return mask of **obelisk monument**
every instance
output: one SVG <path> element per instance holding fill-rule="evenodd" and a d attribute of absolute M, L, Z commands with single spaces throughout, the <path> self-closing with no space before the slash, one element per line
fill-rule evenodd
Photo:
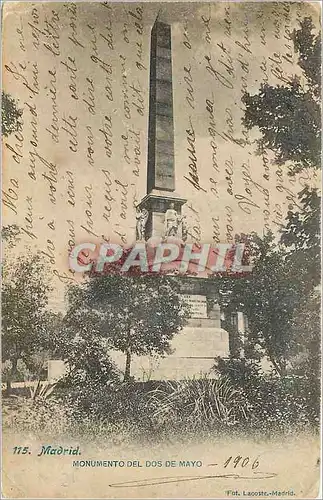
<path fill-rule="evenodd" d="M 184 226 L 182 208 L 187 200 L 179 196 L 175 191 L 175 172 L 172 63 L 171 26 L 157 19 L 151 33 L 148 144 L 147 193 L 137 207 L 137 240 L 148 240 L 152 237 L 165 239 L 169 236 L 175 236 L 184 241 L 183 230 Z M 187 326 L 180 335 L 173 340 L 174 354 L 162 361 L 152 378 L 181 378 L 192 375 L 212 366 L 215 355 L 226 355 L 228 351 L 228 334 L 221 329 L 220 310 L 216 298 L 212 281 L 206 278 L 190 276 L 181 276 L 180 281 L 182 298 L 190 304 L 191 311 Z"/>
<path fill-rule="evenodd" d="M 147 178 L 147 193 L 138 206 L 138 212 L 142 219 L 140 234 L 141 238 L 146 240 L 153 236 L 165 237 L 165 219 L 166 213 L 176 213 L 180 218 L 182 206 L 187 200 L 178 196 L 175 191 L 174 133 L 173 106 L 172 59 L 171 36 L 171 26 L 157 19 L 152 29 L 151 36 L 150 65 L 149 123 L 148 130 L 148 155 Z"/>

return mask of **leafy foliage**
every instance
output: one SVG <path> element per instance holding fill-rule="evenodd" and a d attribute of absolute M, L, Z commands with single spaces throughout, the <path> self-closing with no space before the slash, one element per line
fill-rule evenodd
<path fill-rule="evenodd" d="M 218 359 L 215 368 L 222 376 L 228 376 L 232 382 L 245 392 L 248 404 L 250 420 L 248 425 L 259 427 L 262 421 L 260 414 L 266 417 L 266 427 L 285 431 L 296 426 L 317 426 L 319 422 L 320 390 L 320 347 L 321 341 L 320 318 L 320 299 L 318 290 L 320 262 L 320 237 L 319 233 L 320 199 L 317 192 L 306 187 L 299 194 L 299 208 L 289 212 L 279 240 L 268 233 L 262 238 L 254 234 L 249 240 L 254 266 L 252 273 L 237 280 L 225 278 L 214 284 L 218 287 L 221 305 L 227 319 L 223 326 L 229 331 L 231 342 L 231 353 L 229 359 Z M 230 317 L 236 311 L 242 311 L 248 318 L 246 333 L 237 333 L 237 327 L 231 324 Z M 264 374 L 262 361 L 268 357 L 274 369 Z"/>
<path fill-rule="evenodd" d="M 248 409 L 243 391 L 232 384 L 226 376 L 217 380 L 203 379 L 189 379 L 181 381 L 152 381 L 143 383 L 131 381 L 126 384 L 115 384 L 105 388 L 98 386 L 91 391 L 85 386 L 81 387 L 78 393 L 69 392 L 68 395 L 64 395 L 62 401 L 73 409 L 72 413 L 79 422 L 83 421 L 85 415 L 94 421 L 99 420 L 103 426 L 126 429 L 131 429 L 132 439 L 165 439 L 180 435 L 186 438 L 215 431 L 225 431 L 246 421 Z"/>
<path fill-rule="evenodd" d="M 171 352 L 170 342 L 175 333 L 179 333 L 185 322 L 185 307 L 182 302 L 179 293 L 179 286 L 175 279 L 165 276 L 151 276 L 143 275 L 134 277 L 110 274 L 106 276 L 92 276 L 83 286 L 73 287 L 69 289 L 69 308 L 64 321 L 65 336 L 71 339 L 75 359 L 72 364 L 76 365 L 79 353 L 84 365 L 84 356 L 88 349 L 91 354 L 91 363 L 94 363 L 96 349 L 102 349 L 103 344 L 106 354 L 109 349 L 120 351 L 125 354 L 126 360 L 124 376 L 125 380 L 130 380 L 131 355 L 166 354 Z M 65 348 L 65 355 L 70 351 Z"/>
<path fill-rule="evenodd" d="M 307 377 L 294 375 L 279 377 L 274 373 L 264 374 L 259 363 L 246 359 L 240 360 L 232 358 L 228 359 L 217 358 L 216 371 L 229 379 L 233 387 L 244 390 L 247 419 L 239 423 L 247 430 L 252 432 L 261 430 L 262 433 L 283 432 L 288 433 L 294 430 L 317 429 L 320 421 L 320 405 L 319 392 L 316 387 L 312 385 L 313 380 Z"/>
<path fill-rule="evenodd" d="M 71 391 L 86 387 L 88 391 L 92 391 L 96 388 L 106 388 L 114 381 L 118 380 L 118 370 L 108 355 L 108 345 L 105 339 L 100 337 L 100 334 L 89 323 L 89 329 L 76 332 L 76 325 L 71 327 L 67 326 L 63 320 L 63 326 L 54 333 L 51 337 L 50 347 L 51 351 L 56 358 L 65 360 L 67 371 L 61 385 L 68 388 Z M 88 321 L 84 320 L 84 327 Z"/>
<path fill-rule="evenodd" d="M 294 332 L 295 341 L 291 353 L 291 358 L 292 372 L 297 375 L 306 377 L 312 381 L 312 391 L 317 393 L 318 401 L 320 397 L 320 389 L 321 347 L 321 329 L 320 306 L 320 295 L 318 290 L 313 290 L 312 293 L 306 295 L 295 315 L 291 327 Z"/>
<path fill-rule="evenodd" d="M 50 286 L 46 278 L 46 268 L 40 254 L 26 254 L 13 261 L 5 260 L 3 270 L 2 305 L 2 362 L 11 361 L 11 373 L 6 375 L 8 383 L 15 378 L 18 361 L 22 360 L 29 369 L 37 373 L 42 369 L 49 344 L 49 339 L 52 331 L 56 328 L 60 317 L 48 310 L 48 294 L 50 290 Z"/>
<path fill-rule="evenodd" d="M 294 173 L 308 167 L 320 168 L 321 120 L 321 113 L 319 104 L 315 101 L 310 93 L 304 90 L 298 81 L 294 80 L 287 86 L 272 87 L 267 84 L 263 84 L 258 95 L 252 96 L 248 94 L 244 96 L 243 101 L 246 106 L 244 125 L 249 129 L 257 125 L 263 135 L 258 141 L 260 152 L 264 147 L 273 150 L 276 154 L 276 164 L 283 164 L 289 160 L 295 163 Z"/>
<path fill-rule="evenodd" d="M 61 402 L 52 398 L 46 399 L 40 397 L 36 399 L 17 397 L 15 398 L 8 398 L 3 401 L 3 427 L 18 432 L 32 432 L 36 434 L 44 433 L 48 439 L 48 436 L 65 436 L 71 429 L 71 411 L 66 405 L 62 405 Z"/>
<path fill-rule="evenodd" d="M 2 134 L 7 137 L 11 134 L 20 130 L 21 128 L 21 119 L 23 111 L 17 108 L 17 105 L 14 99 L 6 92 L 2 91 L 2 99 L 1 103 L 2 109 Z"/>
<path fill-rule="evenodd" d="M 161 385 L 149 394 L 150 404 L 153 408 L 152 417 L 158 421 L 170 421 L 174 424 L 180 422 L 187 432 L 188 430 L 226 426 L 231 426 L 246 418 L 246 411 L 245 398 L 241 388 L 233 387 L 228 378 L 224 377 L 216 380 L 206 378 L 196 379 L 190 379 L 179 381 L 168 381 Z"/>
<path fill-rule="evenodd" d="M 305 285 L 310 294 L 314 287 L 318 285 L 320 281 L 320 266 L 321 246 L 320 229 L 321 199 L 317 189 L 311 189 L 307 186 L 298 194 L 300 210 L 289 211 L 287 215 L 285 227 L 281 231 L 281 242 L 284 246 L 286 250 L 286 264 L 295 271 L 294 278 Z"/>
<path fill-rule="evenodd" d="M 233 358 L 237 364 L 243 365 L 240 355 L 243 350 L 249 362 L 255 367 L 265 353 L 275 368 L 275 373 L 281 376 L 294 371 L 297 363 L 299 373 L 318 384 L 319 360 L 313 349 L 318 350 L 320 342 L 318 295 L 315 290 L 320 281 L 320 198 L 318 190 L 305 186 L 300 193 L 297 208 L 288 212 L 285 225 L 281 230 L 278 242 L 269 233 L 262 238 L 254 235 L 252 243 L 255 254 L 255 266 L 250 276 L 234 282 L 225 279 L 221 282 L 219 290 L 223 306 L 229 314 L 236 309 L 242 311 L 248 316 L 249 324 L 244 346 L 235 331 Z M 275 152 L 276 163 L 293 162 L 292 174 L 303 169 L 320 167 L 321 116 L 320 101 L 320 58 L 321 44 L 320 35 L 315 33 L 311 18 L 305 18 L 300 23 L 300 28 L 293 32 L 292 37 L 305 84 L 301 84 L 301 79 L 294 77 L 284 85 L 272 86 L 262 85 L 257 95 L 245 94 L 243 101 L 246 107 L 243 123 L 247 128 L 258 127 L 262 137 L 258 140 L 259 152 L 266 148 Z M 306 363 L 313 367 L 310 375 L 306 369 Z"/>
<path fill-rule="evenodd" d="M 318 97 L 320 96 L 321 84 L 321 73 L 320 69 L 321 65 L 321 43 L 320 34 L 315 35 L 313 32 L 314 26 L 311 18 L 305 18 L 301 21 L 299 30 L 294 30 L 292 37 L 296 51 L 299 55 L 299 59 L 298 63 L 304 72 L 310 89 L 313 94 Z"/>
<path fill-rule="evenodd" d="M 13 225 L 4 226 L 1 231 L 2 240 L 5 242 L 6 246 L 10 249 L 14 247 L 17 243 L 19 241 L 20 229 L 16 224 L 11 224 Z"/>
<path fill-rule="evenodd" d="M 295 49 L 299 54 L 299 65 L 303 71 L 306 82 L 305 86 L 301 85 L 300 81 L 296 76 L 284 86 L 280 85 L 274 87 L 267 84 L 262 85 L 258 94 L 253 96 L 248 93 L 244 94 L 243 101 L 246 107 L 243 123 L 247 129 L 258 127 L 262 135 L 258 142 L 260 153 L 265 147 L 275 152 L 276 163 L 281 164 L 290 161 L 294 163 L 294 167 L 290 172 L 298 172 L 305 168 L 311 167 L 320 169 L 321 131 L 321 112 L 319 100 L 320 88 L 320 55 L 321 45 L 320 36 L 312 33 L 314 26 L 310 18 L 305 18 L 300 24 L 300 29 L 294 31 L 293 38 Z"/>
<path fill-rule="evenodd" d="M 294 279 L 291 268 L 286 264 L 284 250 L 276 244 L 273 234 L 269 233 L 262 238 L 254 234 L 251 240 L 252 249 L 254 258 L 254 266 L 252 272 L 245 277 L 238 279 L 224 277 L 219 284 L 220 302 L 225 315 L 229 318 L 234 311 L 242 311 L 249 319 L 248 331 L 244 347 L 247 356 L 251 359 L 256 359 L 263 355 L 267 356 L 279 374 L 283 374 L 286 369 L 290 350 L 294 340 L 290 326 L 294 313 L 302 298 L 302 289 Z"/>

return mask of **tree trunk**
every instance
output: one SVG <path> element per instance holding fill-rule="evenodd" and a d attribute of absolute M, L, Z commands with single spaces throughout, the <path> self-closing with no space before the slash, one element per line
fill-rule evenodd
<path fill-rule="evenodd" d="M 131 353 L 130 348 L 127 348 L 126 355 L 126 360 L 124 378 L 124 382 L 128 382 L 130 380 L 130 376 L 131 358 Z"/>
<path fill-rule="evenodd" d="M 276 372 L 279 377 L 281 378 L 285 375 L 285 371 L 284 366 L 277 361 L 275 359 L 272 355 L 268 354 L 269 359 L 273 365 Z"/>
<path fill-rule="evenodd" d="M 6 389 L 5 393 L 8 397 L 11 394 L 12 390 L 11 383 L 11 379 L 9 380 L 7 380 L 6 385 Z"/>
<path fill-rule="evenodd" d="M 6 383 L 6 394 L 7 396 L 11 395 L 12 391 L 12 389 L 11 382 L 13 381 L 17 371 L 17 365 L 18 361 L 17 359 L 13 359 L 12 361 L 11 359 L 12 364 L 11 371 L 10 369 L 10 374 L 8 375 L 8 379 Z"/>

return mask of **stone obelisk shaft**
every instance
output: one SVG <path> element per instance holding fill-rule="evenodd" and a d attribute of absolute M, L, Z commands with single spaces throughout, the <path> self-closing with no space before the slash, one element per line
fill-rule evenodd
<path fill-rule="evenodd" d="M 174 150 L 173 98 L 172 83 L 172 64 L 171 41 L 171 26 L 157 21 L 152 29 L 151 38 L 150 71 L 149 121 L 148 165 L 147 188 L 147 193 L 150 193 L 153 189 L 171 191 L 175 191 Z"/>
<path fill-rule="evenodd" d="M 172 59 L 171 34 L 171 26 L 157 20 L 152 28 L 151 37 L 150 67 L 149 112 L 148 139 L 147 191 L 146 195 L 138 206 L 139 210 L 148 210 L 149 214 L 145 230 L 145 240 L 153 236 L 163 236 L 165 228 L 165 213 L 172 203 L 177 214 L 181 214 L 181 207 L 186 201 L 175 193 L 174 135 L 173 102 Z"/>

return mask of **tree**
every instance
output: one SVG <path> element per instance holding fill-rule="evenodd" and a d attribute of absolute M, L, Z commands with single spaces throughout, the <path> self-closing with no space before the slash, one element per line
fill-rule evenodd
<path fill-rule="evenodd" d="M 2 133 L 6 138 L 11 134 L 20 130 L 21 126 L 21 118 L 24 110 L 18 109 L 16 102 L 8 93 L 2 91 L 2 100 L 1 104 L 2 108 Z"/>
<path fill-rule="evenodd" d="M 304 287 L 300 286 L 299 282 L 293 279 L 293 270 L 287 265 L 285 249 L 275 242 L 273 234 L 269 233 L 262 238 L 254 234 L 251 241 L 254 264 L 252 272 L 248 276 L 241 278 L 226 278 L 220 282 L 220 299 L 223 310 L 229 317 L 233 311 L 242 311 L 248 318 L 248 331 L 244 346 L 246 358 L 259 359 L 259 347 L 270 360 L 277 374 L 282 375 L 286 373 L 291 348 L 294 341 L 294 333 L 290 327 L 296 310 L 302 300 Z"/>
<path fill-rule="evenodd" d="M 296 52 L 299 54 L 299 59 L 298 63 L 306 76 L 308 86 L 313 96 L 319 98 L 321 89 L 321 73 L 320 69 L 321 63 L 321 39 L 320 34 L 313 34 L 314 26 L 311 18 L 304 18 L 300 23 L 300 30 L 293 30 L 292 38 Z"/>
<path fill-rule="evenodd" d="M 163 355 L 171 352 L 170 342 L 175 334 L 180 332 L 185 322 L 186 309 L 182 302 L 179 292 L 179 282 L 173 277 L 160 275 L 156 276 L 147 275 L 129 276 L 115 274 L 92 276 L 82 285 L 72 287 L 69 292 L 69 308 L 64 321 L 64 327 L 68 329 L 71 337 L 99 341 L 106 340 L 106 350 L 111 349 L 121 351 L 125 356 L 124 381 L 129 381 L 131 376 L 131 363 L 133 355 L 141 355 L 156 354 Z"/>
<path fill-rule="evenodd" d="M 292 322 L 291 327 L 294 332 L 294 345 L 291 353 L 292 359 L 293 371 L 297 374 L 304 375 L 314 382 L 320 380 L 321 352 L 321 340 L 320 295 L 317 290 L 313 290 L 310 294 L 306 295 L 297 310 Z"/>
<path fill-rule="evenodd" d="M 48 296 L 50 289 L 46 276 L 46 268 L 40 254 L 26 254 L 13 261 L 6 259 L 3 266 L 2 307 L 2 362 L 9 361 L 11 365 L 7 380 L 7 391 L 11 391 L 11 384 L 17 373 L 17 365 L 19 360 L 23 361 L 28 368 L 35 368 L 38 363 L 35 357 L 48 348 L 48 339 L 53 328 L 57 326 L 58 316 L 48 310 Z"/>
<path fill-rule="evenodd" d="M 294 279 L 306 285 L 306 293 L 311 294 L 314 288 L 318 286 L 320 282 L 320 267 L 321 247 L 320 228 L 321 200 L 317 189 L 311 189 L 307 186 L 298 194 L 300 210 L 288 211 L 285 227 L 281 231 L 281 236 L 280 240 L 286 249 L 286 263 L 294 272 Z"/>
<path fill-rule="evenodd" d="M 2 239 L 6 244 L 9 249 L 12 249 L 17 243 L 19 241 L 20 229 L 16 224 L 11 224 L 13 225 L 4 226 L 1 231 Z"/>
<path fill-rule="evenodd" d="M 303 71 L 306 84 L 302 85 L 299 78 L 294 77 L 284 85 L 279 85 L 274 87 L 267 84 L 262 84 L 259 93 L 252 96 L 247 92 L 242 100 L 246 107 L 243 122 L 247 129 L 258 127 L 262 135 L 258 141 L 258 153 L 265 148 L 272 150 L 275 154 L 276 163 L 281 165 L 288 161 L 294 162 L 290 173 L 298 172 L 305 168 L 311 167 L 316 169 L 320 169 L 321 137 L 320 80 L 320 53 L 321 47 L 320 34 L 313 34 L 314 26 L 310 18 L 305 18 L 300 24 L 300 30 L 294 30 L 292 38 L 294 42 L 294 46 L 299 55 L 299 65 Z"/>
<path fill-rule="evenodd" d="M 49 340 L 49 349 L 54 357 L 64 361 L 67 369 L 63 383 L 74 389 L 80 388 L 85 386 L 93 388 L 94 386 L 101 387 L 117 379 L 117 369 L 108 355 L 109 343 L 107 338 L 103 337 L 100 328 L 100 322 L 95 311 L 85 310 L 77 305 L 78 298 L 82 295 L 82 291 L 76 288 L 70 288 L 68 293 L 70 300 L 70 310 L 61 323 L 59 328 L 54 331 Z"/>
<path fill-rule="evenodd" d="M 308 325 L 308 306 L 313 310 L 317 304 L 312 298 L 316 288 L 320 281 L 320 198 L 318 190 L 307 186 L 298 194 L 299 200 L 298 207 L 288 212 L 285 225 L 280 232 L 280 241 L 276 245 L 272 242 L 265 252 L 265 256 L 260 252 L 260 259 L 250 277 L 255 294 L 259 296 L 264 304 L 262 321 L 257 311 L 250 308 L 253 300 L 248 294 L 253 292 L 247 285 L 245 298 L 240 287 L 232 286 L 232 300 L 243 300 L 243 307 L 249 309 L 251 329 L 255 328 L 254 334 L 267 338 L 266 343 L 267 353 L 277 351 L 276 342 L 280 345 L 283 364 L 279 361 L 276 367 L 279 371 L 291 356 L 302 349 L 299 340 L 299 325 Z M 300 28 L 292 33 L 295 50 L 298 54 L 298 63 L 303 73 L 305 84 L 301 84 L 299 79 L 294 77 L 284 85 L 272 86 L 262 85 L 258 94 L 253 96 L 247 93 L 243 98 L 246 108 L 243 123 L 247 128 L 258 127 L 262 136 L 258 141 L 259 149 L 268 148 L 274 151 L 276 163 L 294 162 L 290 174 L 298 172 L 309 167 L 319 169 L 321 150 L 320 143 L 321 126 L 320 89 L 321 84 L 320 63 L 321 42 L 319 34 L 313 33 L 314 27 L 311 18 L 305 18 L 300 23 Z M 312 325 L 312 338 L 318 338 L 317 322 Z M 270 319 L 270 309 L 268 303 L 278 315 Z M 277 318 L 282 326 L 275 335 L 273 329 L 278 328 Z M 273 335 L 274 346 L 269 346 L 268 341 Z M 264 286 L 262 290 L 258 285 L 263 282 Z M 259 303 L 253 303 L 256 308 Z M 267 270 L 263 265 L 269 266 Z"/>
<path fill-rule="evenodd" d="M 320 279 L 320 200 L 318 190 L 307 186 L 298 194 L 299 200 L 296 208 L 288 212 L 284 226 L 275 239 L 269 232 L 262 238 L 254 234 L 250 241 L 254 267 L 249 275 L 240 279 L 224 278 L 217 283 L 222 308 L 229 319 L 226 326 L 231 334 L 231 353 L 229 359 L 217 360 L 216 370 L 222 374 L 227 374 L 244 389 L 257 415 L 264 410 L 267 420 L 273 419 L 279 424 L 305 418 L 306 422 L 319 423 L 320 380 L 320 310 L 318 286 Z M 275 153 L 275 163 L 293 162 L 293 168 L 288 167 L 291 175 L 309 167 L 318 169 L 320 165 L 320 36 L 314 34 L 312 21 L 307 18 L 300 23 L 300 30 L 295 30 L 292 36 L 305 81 L 303 86 L 296 77 L 278 86 L 262 85 L 257 95 L 245 94 L 243 101 L 246 107 L 243 123 L 247 128 L 258 127 L 261 134 L 258 144 L 259 154 L 267 147 Z M 241 310 L 248 318 L 248 326 L 243 343 L 236 329 L 230 323 L 230 315 Z M 260 361 L 266 355 L 274 367 L 269 376 L 264 375 Z"/>

